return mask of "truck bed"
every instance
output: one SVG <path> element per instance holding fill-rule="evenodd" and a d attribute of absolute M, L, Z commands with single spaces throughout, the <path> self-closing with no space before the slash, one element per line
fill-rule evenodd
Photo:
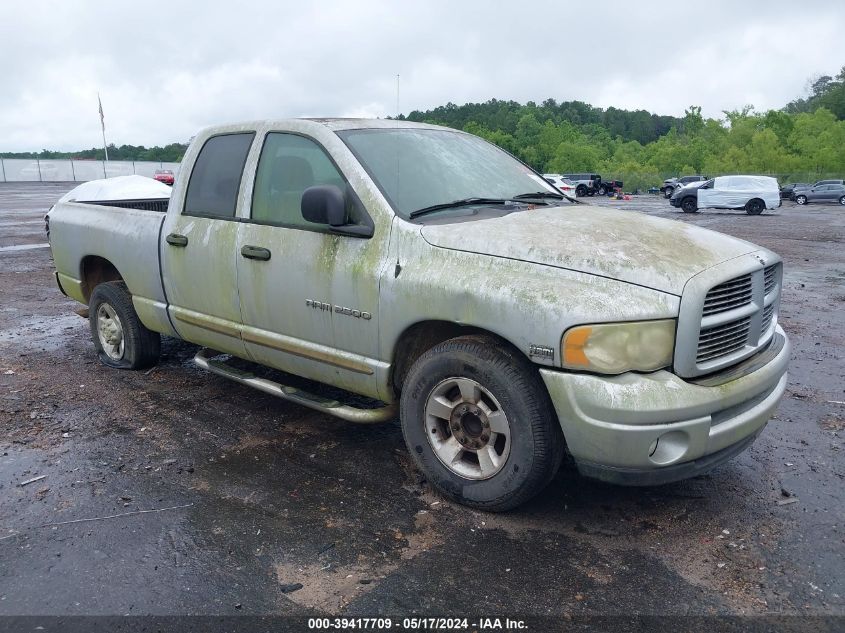
<path fill-rule="evenodd" d="M 158 322 L 166 312 L 166 302 L 161 279 L 159 245 L 168 199 L 121 200 L 82 202 L 59 202 L 48 213 L 49 237 L 60 288 L 69 296 L 84 303 L 88 302 L 88 289 L 85 281 L 91 270 L 103 261 L 108 262 L 131 289 L 135 306 L 141 320 L 150 327 Z"/>

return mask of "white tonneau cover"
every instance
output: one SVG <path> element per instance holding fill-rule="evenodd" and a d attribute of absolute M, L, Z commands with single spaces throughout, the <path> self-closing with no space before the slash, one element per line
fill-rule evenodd
<path fill-rule="evenodd" d="M 147 177 L 138 175 L 129 175 L 91 181 L 79 185 L 60 198 L 58 202 L 81 201 L 102 201 L 125 200 L 154 199 L 170 198 L 172 187 Z"/>

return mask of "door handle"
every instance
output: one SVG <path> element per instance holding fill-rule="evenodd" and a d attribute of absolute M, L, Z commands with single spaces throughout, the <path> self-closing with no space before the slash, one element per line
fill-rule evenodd
<path fill-rule="evenodd" d="M 265 248 L 249 245 L 244 245 L 241 250 L 242 256 L 249 259 L 261 260 L 265 261 L 271 259 L 271 251 Z"/>
<path fill-rule="evenodd" d="M 171 245 L 179 247 L 183 247 L 187 246 L 188 242 L 188 238 L 186 236 L 173 233 L 166 236 L 166 242 Z"/>

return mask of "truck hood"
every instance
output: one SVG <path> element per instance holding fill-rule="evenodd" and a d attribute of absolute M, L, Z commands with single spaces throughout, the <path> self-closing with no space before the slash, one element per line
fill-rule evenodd
<path fill-rule="evenodd" d="M 523 261 L 611 278 L 681 296 L 685 283 L 696 274 L 719 263 L 759 249 L 751 243 L 682 222 L 652 217 L 638 212 L 617 210 L 583 204 L 518 212 L 494 218 L 426 225 L 420 230 L 423 237 L 432 246 Z"/>

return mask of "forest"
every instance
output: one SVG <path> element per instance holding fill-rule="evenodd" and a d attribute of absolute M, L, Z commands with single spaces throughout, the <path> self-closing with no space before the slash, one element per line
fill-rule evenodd
<path fill-rule="evenodd" d="M 824 177 L 845 177 L 845 66 L 835 77 L 824 75 L 809 81 L 807 95 L 791 102 L 779 110 L 757 111 L 750 104 L 740 110 L 724 111 L 721 118 L 704 118 L 698 105 L 688 107 L 683 117 L 662 116 L 642 110 L 630 111 L 610 107 L 603 109 L 578 101 L 559 102 L 550 98 L 539 104 L 492 99 L 484 103 L 448 104 L 426 111 L 412 111 L 398 119 L 434 123 L 477 134 L 502 147 L 542 173 L 595 172 L 607 179 L 623 180 L 627 191 L 659 185 L 665 177 L 693 174 L 715 175 L 731 173 L 768 174 L 784 182 L 811 182 Z M 187 144 L 173 143 L 163 147 L 109 145 L 110 160 L 179 161 Z M 56 158 L 103 159 L 102 147 L 73 152 L 0 153 L 0 158 Z"/>
<path fill-rule="evenodd" d="M 703 118 L 700 107 L 690 106 L 680 118 L 658 116 L 641 110 L 632 112 L 610 108 L 603 110 L 578 101 L 558 103 L 551 98 L 538 105 L 532 101 L 524 105 L 496 100 L 460 106 L 449 104 L 424 112 L 411 112 L 406 119 L 446 125 L 479 135 L 504 148 L 537 170 L 545 173 L 598 172 L 605 178 L 623 180 L 626 190 L 643 189 L 657 185 L 666 177 L 694 174 L 713 176 L 731 173 L 765 174 L 775 176 L 782 182 L 810 182 L 827 177 L 845 177 L 845 71 L 844 67 L 836 77 L 823 76 L 812 81 L 808 96 L 789 103 L 783 109 L 757 112 L 751 104 L 739 110 L 725 111 L 720 119 Z"/>

